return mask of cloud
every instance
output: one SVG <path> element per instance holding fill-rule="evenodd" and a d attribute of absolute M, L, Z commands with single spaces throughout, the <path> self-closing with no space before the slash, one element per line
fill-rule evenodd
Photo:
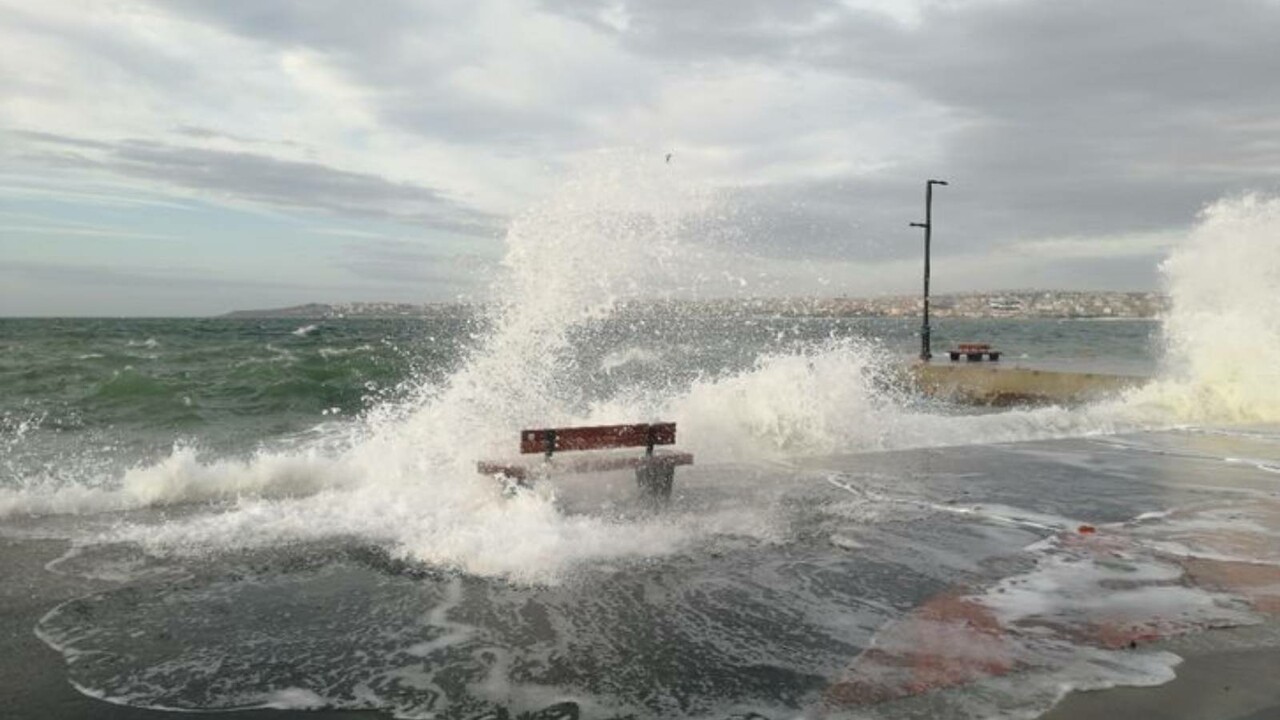
<path fill-rule="evenodd" d="M 1087 284 L 1102 276 L 1122 287 L 1148 287 L 1159 248 L 1149 238 L 1176 236 L 1209 201 L 1246 188 L 1275 188 L 1280 172 L 1279 52 L 1280 4 L 1264 0 L 1159 0 L 1054 2 L 1050 0 L 484 0 L 448 4 L 387 0 L 357 10 L 338 0 L 145 0 L 124 5 L 75 0 L 44 4 L 0 0 L 0 65 L 21 70 L 0 75 L 1 201 L 22 212 L 49 213 L 49 197 L 79 207 L 136 197 L 138 213 L 199 201 L 264 207 L 312 226 L 319 211 L 345 231 L 370 235 L 324 258 L 367 281 L 454 285 L 453 258 L 562 183 L 567 167 L 602 147 L 632 146 L 657 161 L 674 151 L 668 174 L 716 189 L 723 202 L 691 226 L 690 242 L 722 255 L 730 275 L 759 274 L 755 263 L 798 263 L 786 286 L 796 294 L 828 291 L 804 263 L 864 272 L 869 287 L 892 275 L 910 289 L 910 274 L 883 272 L 919 258 L 924 179 L 947 178 L 935 201 L 935 257 L 995 284 Z M 380 244 L 389 223 L 423 229 L 407 246 Z"/>
<path fill-rule="evenodd" d="M 277 289 L 309 289 L 313 287 L 305 283 L 298 283 L 218 277 L 211 277 L 207 272 L 193 268 L 161 268 L 127 267 L 97 264 L 29 262 L 17 261 L 0 266 L 0 273 L 18 279 L 63 285 L 70 284 L 92 287 L 136 288 L 140 287 L 160 287 L 174 289 L 197 287 L 229 291 L 271 287 Z"/>
<path fill-rule="evenodd" d="M 882 248 L 921 212 L 918 184 L 930 176 L 945 176 L 954 183 L 938 201 L 949 242 L 966 251 L 1014 240 L 1084 234 L 1113 235 L 1185 227 L 1205 203 L 1242 188 L 1273 185 L 1280 169 L 1280 143 L 1274 141 L 1280 98 L 1273 88 L 1280 66 L 1273 38 L 1280 32 L 1280 5 L 1252 0 L 1107 2 L 979 1 L 923 5 L 914 23 L 875 10 L 825 2 L 778 3 L 550 2 L 545 7 L 588 22 L 608 12 L 627 17 L 625 28 L 612 30 L 626 47 L 646 56 L 751 67 L 768 64 L 803 84 L 820 71 L 897 89 L 885 98 L 907 95 L 938 109 L 928 130 L 916 124 L 895 128 L 898 138 L 934 147 L 888 155 L 878 171 L 779 184 L 765 191 L 761 215 L 784 209 L 772 222 L 799 230 L 810 224 L 820 235 L 799 241 L 805 247 L 837 246 L 836 227 L 861 228 Z M 845 127 L 868 116 L 882 123 L 899 119 L 868 97 L 863 108 L 834 106 L 804 129 Z M 810 223 L 789 210 L 805 205 L 822 209 Z M 825 200 L 839 191 L 847 200 L 842 212 Z M 758 132 L 777 133 L 782 123 Z"/>
<path fill-rule="evenodd" d="M 167 11 L 210 24 L 273 49 L 288 47 L 295 72 L 326 76 L 356 89 L 379 123 L 389 129 L 451 143 L 492 144 L 543 152 L 561 152 L 579 146 L 584 135 L 592 134 L 593 115 L 611 112 L 621 105 L 642 101 L 657 83 L 657 74 L 632 61 L 606 37 L 590 28 L 519 1 L 485 0 L 444 6 L 401 0 L 380 2 L 376 12 L 353 13 L 347 2 L 294 0 L 266 3 L 235 0 L 216 3 L 183 0 L 163 4 Z"/>
<path fill-rule="evenodd" d="M 15 129 L 7 129 L 6 133 L 14 137 L 39 143 L 93 150 L 112 150 L 111 144 L 90 139 L 71 137 L 45 132 Z"/>
<path fill-rule="evenodd" d="M 355 276 L 375 281 L 404 283 L 420 286 L 442 285 L 453 291 L 472 290 L 496 270 L 498 264 L 477 254 L 465 253 L 445 254 L 434 251 L 420 243 L 386 238 L 352 243 L 345 246 L 334 264 L 347 270 Z"/>
<path fill-rule="evenodd" d="M 121 144 L 106 167 L 122 174 L 178 184 L 191 188 L 277 206 L 322 210 L 351 215 L 380 216 L 458 233 L 491 236 L 495 231 L 494 217 L 465 208 L 445 198 L 435 190 L 407 183 L 393 182 L 380 177 L 341 170 L 318 164 L 283 160 L 263 155 L 170 146 L 151 142 L 134 141 Z"/>
<path fill-rule="evenodd" d="M 172 239 L 174 236 L 102 227 L 98 227 L 43 225 L 10 225 L 0 224 L 0 233 L 12 233 L 44 235 L 100 237 L 109 238 L 151 239 Z"/>
<path fill-rule="evenodd" d="M 190 138 L 207 141 L 214 140 L 227 140 L 237 144 L 248 145 L 269 145 L 298 146 L 298 143 L 288 140 L 264 140 L 193 125 L 179 124 L 172 128 L 174 133 Z"/>
<path fill-rule="evenodd" d="M 1149 258 L 1161 256 L 1185 240 L 1185 233 L 1173 232 L 1158 232 L 1116 236 L 1049 238 L 1017 243 L 1004 248 L 1008 253 L 1050 260 L 1074 260 L 1089 259 L 1100 260 L 1126 258 L 1136 256 Z"/>
<path fill-rule="evenodd" d="M 409 183 L 395 182 L 377 176 L 346 171 L 314 163 L 285 160 L 262 154 L 178 146 L 153 141 L 135 140 L 108 143 L 27 131 L 19 136 L 37 141 L 47 149 L 30 151 L 19 157 L 46 167 L 94 170 L 181 187 L 218 198 L 252 202 L 275 207 L 325 211 L 342 215 L 384 218 L 463 235 L 493 237 L 501 225 L 494 216 L 466 207 L 447 198 L 436 190 Z M 92 154 L 81 153 L 80 149 L 99 151 Z"/>

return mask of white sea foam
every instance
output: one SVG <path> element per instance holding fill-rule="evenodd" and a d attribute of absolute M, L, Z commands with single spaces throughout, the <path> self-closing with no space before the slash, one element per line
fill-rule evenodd
<path fill-rule="evenodd" d="M 1130 402 L 1171 418 L 1200 423 L 1280 422 L 1280 307 L 1275 301 L 1280 284 L 1280 198 L 1250 194 L 1216 203 L 1205 210 L 1187 242 L 1175 249 L 1162 268 L 1173 305 L 1162 323 L 1166 349 L 1161 378 L 1131 396 Z"/>
<path fill-rule="evenodd" d="M 891 662 L 879 663 L 874 657 L 851 673 L 853 681 L 895 687 L 896 683 L 956 682 L 959 686 L 870 708 L 867 717 L 916 717 L 910 709 L 924 709 L 920 716 L 990 717 L 1037 717 L 1072 690 L 1155 685 L 1172 680 L 1179 656 L 1148 647 L 1153 640 L 1214 627 L 1255 624 L 1259 618 L 1237 597 L 1194 586 L 1180 566 L 1143 538 L 1132 537 L 1121 525 L 1099 527 L 1097 534 L 1058 533 L 1026 549 L 1036 562 L 1028 571 L 1008 576 L 991 587 L 963 598 L 970 608 L 943 601 L 916 611 L 882 629 L 874 640 L 877 651 L 890 654 Z M 1147 526 L 1172 530 L 1163 520 L 1147 516 Z M 949 668 L 945 676 L 930 673 L 938 667 Z M 957 682 L 971 673 L 970 682 Z"/>
<path fill-rule="evenodd" d="M 370 353 L 375 349 L 369 344 L 363 344 L 349 348 L 336 348 L 322 347 L 317 350 L 318 354 L 325 359 L 336 357 L 341 357 L 354 354 Z"/>
<path fill-rule="evenodd" d="M 339 458 L 329 457 L 314 449 L 286 453 L 258 452 L 246 460 L 223 459 L 201 459 L 195 447 L 179 445 L 160 462 L 127 470 L 115 485 L 109 486 L 76 483 L 32 486 L 20 489 L 0 488 L 0 516 L 19 514 L 75 514 L 124 510 L 181 503 L 230 500 L 246 496 L 272 498 L 310 495 L 324 488 L 346 484 L 359 477 Z"/>
<path fill-rule="evenodd" d="M 260 707 L 284 710 L 298 709 L 311 710 L 323 708 L 330 705 L 331 701 L 312 691 L 302 688 L 284 688 L 273 691 L 263 698 Z"/>
<path fill-rule="evenodd" d="M 236 503 L 230 510 L 133 531 L 131 536 L 156 550 L 259 543 L 351 533 L 388 543 L 406 556 L 486 574 L 504 574 L 534 580 L 550 578 L 573 561 L 665 553 L 718 528 L 715 522 L 667 525 L 661 520 L 621 521 L 566 516 L 543 494 L 508 500 L 473 468 L 477 458 L 509 454 L 521 426 L 667 419 L 678 422 L 681 444 L 697 453 L 699 463 L 775 460 L 804 455 L 1077 436 L 1203 422 L 1280 420 L 1280 384 L 1273 358 L 1280 357 L 1280 306 L 1268 302 L 1280 276 L 1280 201 L 1252 196 L 1220 203 L 1206 211 L 1198 228 L 1165 266 L 1175 304 L 1166 322 L 1169 367 L 1159 381 L 1123 398 L 1074 409 L 1054 407 L 967 416 L 945 415 L 918 407 L 882 374 L 891 361 L 875 346 L 859 340 L 834 340 L 815 347 L 760 357 L 753 367 L 647 396 L 622 395 L 603 401 L 591 399 L 575 379 L 582 373 L 569 333 L 610 313 L 618 301 L 687 282 L 691 226 L 704 232 L 714 199 L 703 190 L 679 185 L 641 162 L 600 156 L 555 194 L 511 223 L 501 277 L 493 284 L 497 309 L 489 333 L 455 373 L 441 383 L 421 386 L 408 401 L 376 408 L 344 428 L 349 438 L 283 452 L 261 452 L 246 460 L 209 459 L 184 446 L 159 463 L 88 485 L 36 486 L 0 491 L 0 515 L 99 511 L 212 500 Z M 605 357 L 605 366 L 648 360 L 638 352 Z M 752 511 L 757 519 L 744 525 L 767 526 L 766 510 Z"/>
<path fill-rule="evenodd" d="M 606 355 L 600 362 L 600 369 L 609 372 L 628 365 L 653 365 L 660 361 L 661 356 L 657 351 L 636 347 L 632 347 L 612 352 Z"/>
<path fill-rule="evenodd" d="M 742 522 L 737 513 L 682 521 L 668 516 L 625 521 L 593 517 L 565 517 L 547 494 L 526 494 L 506 500 L 496 483 L 475 473 L 475 459 L 508 452 L 520 427 L 530 423 L 571 423 L 585 420 L 590 410 L 574 375 L 576 359 L 567 334 L 581 323 L 605 316 L 618 300 L 644 293 L 677 269 L 673 262 L 684 217 L 701 212 L 701 197 L 633 165 L 620 171 L 612 158 L 601 158 L 555 196 L 512 223 L 502 279 L 495 284 L 500 305 L 492 331 L 460 371 L 439 385 L 422 387 L 408 403 L 376 409 L 349 428 L 353 439 L 331 454 L 305 449 L 283 454 L 263 452 L 247 461 L 201 460 L 195 450 L 181 447 L 159 464 L 130 471 L 112 487 L 96 489 L 60 488 L 51 493 L 0 497 L 5 512 L 52 512 L 139 507 L 211 500 L 236 501 L 230 509 L 158 525 L 140 524 L 123 527 L 110 539 L 130 539 L 160 553 L 251 546 L 337 535 L 355 535 L 388 545 L 402 555 L 435 564 L 532 581 L 553 580 L 559 571 L 581 560 L 668 553 L 699 534 L 767 529 L 766 521 Z M 629 410 L 617 420 L 635 420 Z"/>

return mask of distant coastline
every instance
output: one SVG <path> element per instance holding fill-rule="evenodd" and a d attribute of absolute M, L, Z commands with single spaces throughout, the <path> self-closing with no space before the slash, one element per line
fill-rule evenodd
<path fill-rule="evenodd" d="M 933 317 L 981 318 L 1133 319 L 1154 319 L 1168 307 L 1168 298 L 1160 293 L 1144 292 L 1020 290 L 1016 291 L 942 294 L 931 297 L 930 310 Z M 734 298 L 703 300 L 670 300 L 632 301 L 623 305 L 622 312 L 661 310 L 708 314 L 763 314 L 785 316 L 851 317 L 906 317 L 919 315 L 921 308 L 920 296 L 882 296 L 866 298 L 837 297 L 815 298 Z M 234 319 L 279 318 L 311 319 L 433 317 L 468 315 L 477 311 L 478 305 L 458 303 L 415 304 L 380 302 L 354 302 L 336 304 L 312 303 L 284 308 L 237 310 L 218 317 Z"/>

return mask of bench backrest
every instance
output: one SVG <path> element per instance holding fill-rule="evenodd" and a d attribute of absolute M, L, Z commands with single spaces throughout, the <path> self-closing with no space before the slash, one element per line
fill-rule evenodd
<path fill-rule="evenodd" d="M 676 423 L 641 424 L 521 430 L 520 452 L 524 454 L 543 453 L 549 456 L 554 452 L 631 447 L 646 447 L 650 453 L 655 445 L 669 445 L 675 443 Z"/>
<path fill-rule="evenodd" d="M 989 350 L 991 346 L 987 343 L 958 343 L 958 349 L 962 352 L 969 351 L 976 352 Z"/>

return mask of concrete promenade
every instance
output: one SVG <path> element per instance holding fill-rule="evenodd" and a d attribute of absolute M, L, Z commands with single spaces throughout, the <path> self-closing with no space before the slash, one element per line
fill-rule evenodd
<path fill-rule="evenodd" d="M 906 369 L 912 385 L 929 397 L 962 403 L 1000 407 L 1019 404 L 1076 404 L 1115 394 L 1145 382 L 1143 377 L 1084 372 L 1053 371 L 1010 366 L 992 362 L 954 363 L 935 361 L 931 363 L 914 363 Z"/>

